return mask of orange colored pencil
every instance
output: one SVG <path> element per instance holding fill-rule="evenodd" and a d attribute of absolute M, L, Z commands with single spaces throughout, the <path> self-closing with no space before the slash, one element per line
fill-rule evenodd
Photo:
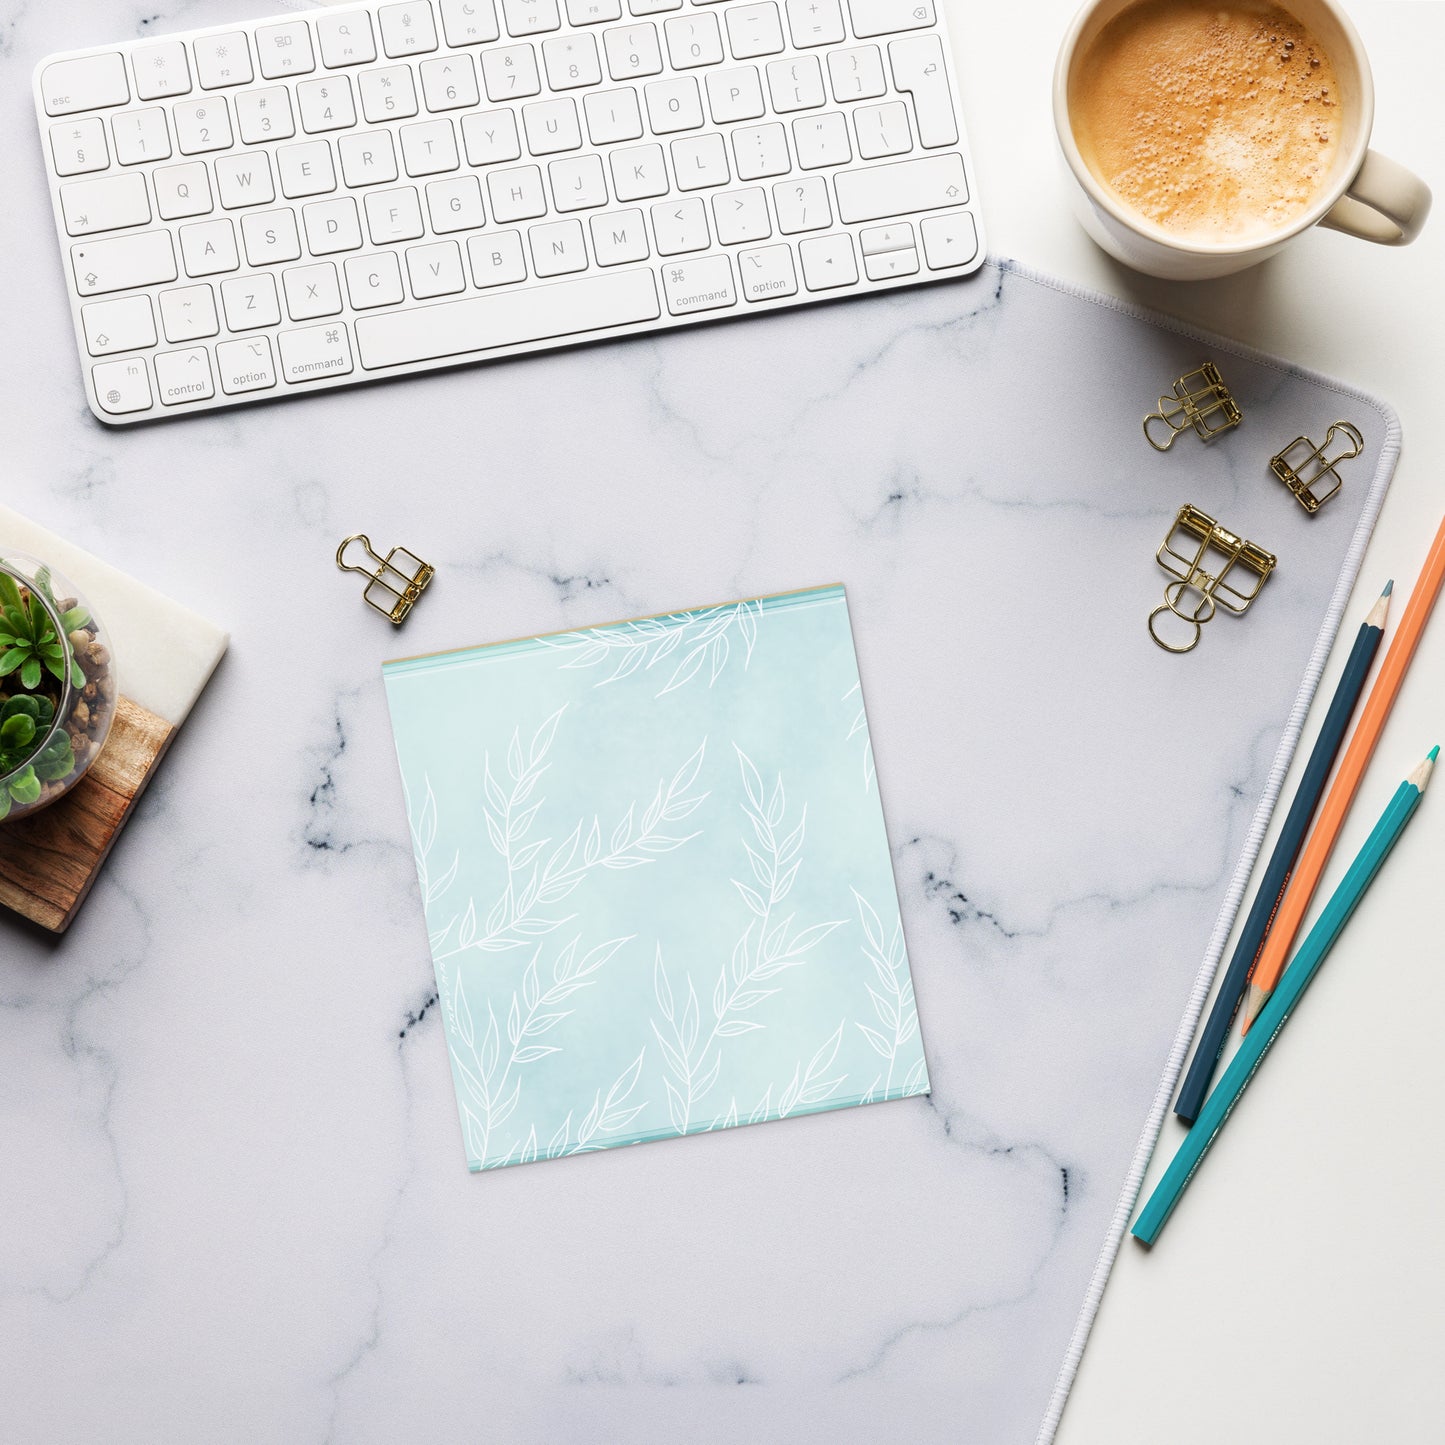
<path fill-rule="evenodd" d="M 1291 880 L 1254 971 L 1245 1007 L 1242 1033 L 1246 1033 L 1272 993 L 1401 686 L 1426 623 L 1445 580 L 1445 521 L 1443 517 L 1438 531 L 1336 775 Z"/>

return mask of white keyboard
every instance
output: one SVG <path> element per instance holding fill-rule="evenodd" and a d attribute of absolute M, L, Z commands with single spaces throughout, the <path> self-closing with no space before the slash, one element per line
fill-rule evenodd
<path fill-rule="evenodd" d="M 87 395 L 102 422 L 125 424 L 598 339 L 960 276 L 982 264 L 984 244 L 938 0 L 405 0 L 203 30 L 49 57 L 35 69 L 35 95 Z"/>

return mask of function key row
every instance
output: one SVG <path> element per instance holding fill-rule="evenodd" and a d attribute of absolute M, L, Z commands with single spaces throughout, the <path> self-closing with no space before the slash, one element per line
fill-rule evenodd
<path fill-rule="evenodd" d="M 209 91 L 252 83 L 257 77 L 272 80 L 309 75 L 321 67 L 335 70 L 377 61 L 378 46 L 370 12 L 359 10 L 257 27 L 252 37 L 240 30 L 206 34 L 188 44 L 179 40 L 138 45 L 129 51 L 134 91 L 122 52 L 94 54 L 52 62 L 41 75 L 41 91 L 47 115 L 55 116 L 186 95 L 196 87 Z M 381 55 L 393 59 L 430 54 L 440 47 L 431 0 L 408 0 L 377 9 Z M 729 7 L 724 14 L 730 49 L 735 60 L 780 53 L 785 47 L 782 16 L 773 0 Z M 931 26 L 935 18 L 933 0 L 849 0 L 854 34 L 859 39 Z M 842 43 L 845 37 L 841 0 L 784 0 L 788 31 L 795 49 Z M 494 0 L 440 0 L 443 34 L 447 45 L 457 49 L 501 38 Z M 676 69 L 722 61 L 717 23 L 710 14 L 704 19 L 667 21 L 670 58 Z M 557 30 L 563 25 L 556 0 L 500 0 L 507 35 L 517 39 Z M 622 19 L 621 0 L 565 0 L 568 22 L 579 27 Z M 682 0 L 627 0 L 634 17 L 682 9 Z"/>

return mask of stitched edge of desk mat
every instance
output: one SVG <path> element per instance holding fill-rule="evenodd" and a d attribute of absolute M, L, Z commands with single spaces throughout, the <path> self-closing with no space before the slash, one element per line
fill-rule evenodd
<path fill-rule="evenodd" d="M 1146 307 L 1056 279 L 1009 258 L 988 257 L 983 268 L 1025 280 L 1204 344 L 1210 349 L 1293 376 L 1375 410 L 1386 430 L 1376 469 L 1278 747 L 1168 1055 L 1165 1067 L 1135 1149 L 1036 1437 L 1036 1445 L 1049 1445 L 1055 1435 L 1106 1285 L 1119 1250 L 1205 1004 L 1303 730 L 1304 724 L 1351 596 L 1401 450 L 1401 426 L 1394 408 L 1376 396 L 1332 377 Z"/>

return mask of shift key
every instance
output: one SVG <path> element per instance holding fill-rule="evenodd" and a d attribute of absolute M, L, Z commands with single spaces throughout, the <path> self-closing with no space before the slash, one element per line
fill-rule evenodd
<path fill-rule="evenodd" d="M 71 255 L 78 294 L 87 296 L 144 286 L 176 279 L 178 273 L 170 234 L 165 231 L 151 231 L 73 245 Z"/>
<path fill-rule="evenodd" d="M 903 162 L 835 172 L 834 178 L 840 221 L 852 223 L 888 218 L 964 204 L 968 196 L 963 159 L 957 152 Z"/>

